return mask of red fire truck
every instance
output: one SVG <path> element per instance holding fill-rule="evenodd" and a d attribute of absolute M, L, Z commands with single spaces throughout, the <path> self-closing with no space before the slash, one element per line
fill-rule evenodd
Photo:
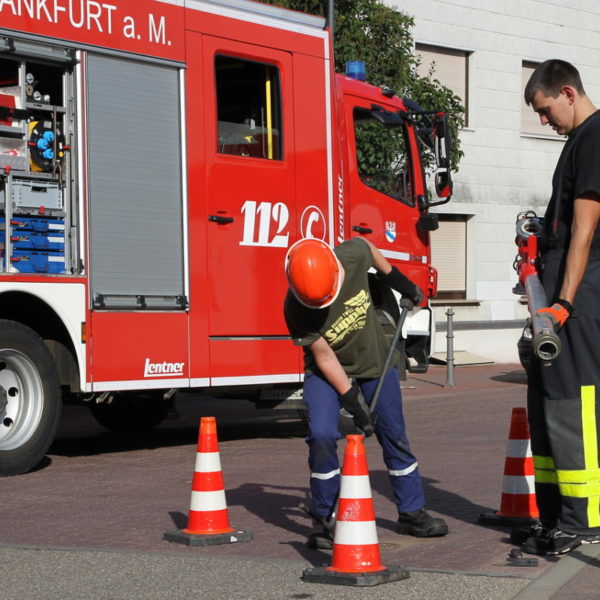
<path fill-rule="evenodd" d="M 281 309 L 286 287 L 283 263 L 287 248 L 300 237 L 318 237 L 333 245 L 357 234 L 369 238 L 431 297 L 436 292 L 436 272 L 430 265 L 429 232 L 436 224 L 426 189 L 418 135 L 425 139 L 432 133 L 417 125 L 420 117 L 391 92 L 333 72 L 331 34 L 321 18 L 245 0 L 0 0 L 0 476 L 26 472 L 43 458 L 55 433 L 63 400 L 88 402 L 98 420 L 110 428 L 155 426 L 165 415 L 173 392 L 184 389 L 222 390 L 300 386 L 303 360 L 288 336 Z M 410 317 L 407 348 L 418 368 L 424 368 L 432 332 L 431 313 L 426 303 Z M 450 193 L 444 116 L 428 115 L 438 152 L 437 192 L 444 202 Z M 374 292 L 375 300 L 384 308 L 387 294 Z"/>

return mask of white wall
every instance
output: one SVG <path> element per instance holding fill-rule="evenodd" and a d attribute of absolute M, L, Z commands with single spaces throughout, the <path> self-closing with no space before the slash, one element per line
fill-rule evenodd
<path fill-rule="evenodd" d="M 580 71 L 587 93 L 596 105 L 600 106 L 600 3 L 595 0 L 573 0 L 571 8 L 559 0 L 386 0 L 389 5 L 415 18 L 414 42 L 469 51 L 469 124 L 461 134 L 461 146 L 464 153 L 459 172 L 454 175 L 454 196 L 450 203 L 439 208 L 438 212 L 472 215 L 468 222 L 467 299 L 478 302 L 477 306 L 454 304 L 455 321 L 500 321 L 523 320 L 528 312 L 511 291 L 517 280 L 512 265 L 515 255 L 515 219 L 518 212 L 532 209 L 542 216 L 551 192 L 551 177 L 564 141 L 549 128 L 547 137 L 521 135 L 521 69 L 523 60 L 538 62 L 551 58 L 559 58 L 573 63 Z M 456 333 L 455 348 L 481 354 L 498 362 L 518 361 L 514 335 L 519 326 L 517 322 L 511 329 Z M 436 306 L 436 321 L 445 321 L 446 305 Z M 480 343 L 487 334 L 493 336 L 494 344 Z M 435 349 L 440 350 L 439 335 Z"/>

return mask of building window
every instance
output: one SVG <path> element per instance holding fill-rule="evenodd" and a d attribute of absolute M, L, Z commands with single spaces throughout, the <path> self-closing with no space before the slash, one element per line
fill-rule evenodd
<path fill-rule="evenodd" d="M 464 215 L 445 215 L 439 214 L 439 228 L 430 234 L 431 248 L 431 262 L 438 272 L 438 292 L 436 298 L 441 299 L 466 299 L 466 273 L 467 251 L 467 221 Z"/>
<path fill-rule="evenodd" d="M 533 72 L 539 63 L 523 61 L 521 73 L 522 77 L 521 94 L 521 132 L 527 134 L 548 136 L 554 134 L 549 126 L 543 126 L 540 121 L 539 115 L 533 110 L 531 106 L 527 105 L 524 99 L 524 90 Z"/>
<path fill-rule="evenodd" d="M 465 127 L 469 126 L 469 105 L 468 101 L 469 89 L 469 52 L 424 44 L 416 44 L 416 53 L 420 61 L 417 71 L 420 76 L 428 77 L 433 66 L 433 77 L 446 87 L 452 90 L 460 99 L 465 111 L 464 119 Z"/>
<path fill-rule="evenodd" d="M 282 160 L 282 127 L 280 81 L 279 70 L 271 65 L 224 56 L 216 56 L 215 63 L 218 112 L 218 153 L 274 160 Z"/>

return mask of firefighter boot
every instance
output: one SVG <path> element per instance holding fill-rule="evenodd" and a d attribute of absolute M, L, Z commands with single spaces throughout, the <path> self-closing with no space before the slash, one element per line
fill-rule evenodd
<path fill-rule="evenodd" d="M 327 519 L 324 518 L 319 521 L 313 521 L 314 527 L 307 539 L 306 545 L 310 548 L 327 550 L 333 548 L 333 535 L 335 522 L 335 518 Z"/>
<path fill-rule="evenodd" d="M 566 554 L 582 544 L 596 544 L 600 543 L 600 536 L 596 535 L 579 535 L 566 532 L 559 529 L 555 528 L 542 537 L 531 537 L 523 544 L 522 548 L 524 552 L 531 554 L 546 556 L 553 556 Z"/>
<path fill-rule="evenodd" d="M 512 544 L 522 545 L 530 538 L 540 538 L 547 537 L 548 533 L 556 526 L 552 525 L 548 526 L 540 521 L 537 521 L 531 525 L 512 528 L 510 534 L 510 540 Z"/>
<path fill-rule="evenodd" d="M 400 513 L 396 527 L 398 533 L 406 534 L 418 537 L 437 537 L 446 535 L 449 531 L 446 522 L 440 518 L 435 518 L 428 514 L 424 508 L 422 508 L 415 511 Z"/>

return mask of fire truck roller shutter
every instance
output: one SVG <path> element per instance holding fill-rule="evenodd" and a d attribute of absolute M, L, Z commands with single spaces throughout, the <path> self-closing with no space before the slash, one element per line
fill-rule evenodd
<path fill-rule="evenodd" d="M 87 58 L 88 169 L 89 177 L 90 271 L 93 298 L 102 298 L 102 307 L 109 309 L 116 304 L 135 307 L 135 296 L 145 296 L 147 309 L 178 308 L 185 293 L 184 271 L 182 155 L 179 70 L 173 66 L 91 54 Z"/>
<path fill-rule="evenodd" d="M 7 320 L 0 320 L 0 476 L 16 475 L 29 471 L 39 463 L 45 455 L 55 435 L 60 415 L 61 399 L 58 375 L 52 356 L 41 338 L 31 329 L 19 323 Z"/>

